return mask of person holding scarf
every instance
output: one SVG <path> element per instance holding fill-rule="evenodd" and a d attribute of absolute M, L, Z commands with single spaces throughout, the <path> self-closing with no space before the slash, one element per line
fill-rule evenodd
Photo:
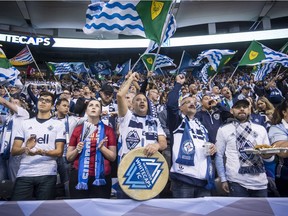
<path fill-rule="evenodd" d="M 70 175 L 69 189 L 71 198 L 110 198 L 111 190 L 111 168 L 110 163 L 116 159 L 116 140 L 114 132 L 112 128 L 103 124 L 101 117 L 102 108 L 101 103 L 97 100 L 92 100 L 87 103 L 86 113 L 88 120 L 75 128 L 72 134 L 66 156 L 68 161 L 73 162 L 73 168 Z"/>
<path fill-rule="evenodd" d="M 172 166 L 170 170 L 170 174 L 172 195 L 175 198 L 191 198 L 202 197 L 211 195 L 211 191 L 214 187 L 214 170 L 212 165 L 211 156 L 216 153 L 216 148 L 214 144 L 209 143 L 209 148 L 205 149 L 205 145 L 209 142 L 206 128 L 194 117 L 196 113 L 196 98 L 189 95 L 185 96 L 178 104 L 180 90 L 185 81 L 185 77 L 182 73 L 176 76 L 176 80 L 173 90 L 168 94 L 167 111 L 168 125 L 171 136 L 172 158 Z"/>
<path fill-rule="evenodd" d="M 252 149 L 257 145 L 263 144 L 270 145 L 270 144 L 266 130 L 263 126 L 253 123 L 250 119 L 251 111 L 249 101 L 244 99 L 235 102 L 232 107 L 231 112 L 234 118 L 230 119 L 228 123 L 219 128 L 216 138 L 217 153 L 215 159 L 217 172 L 221 180 L 222 189 L 232 197 L 267 197 L 267 188 L 268 180 L 265 172 L 264 161 L 268 163 L 274 161 L 274 156 L 266 154 L 253 154 L 245 152 L 245 149 Z"/>

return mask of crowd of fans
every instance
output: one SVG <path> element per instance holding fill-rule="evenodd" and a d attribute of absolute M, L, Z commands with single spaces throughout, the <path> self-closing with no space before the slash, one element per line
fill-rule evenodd
<path fill-rule="evenodd" d="M 121 159 L 131 150 L 138 147 L 145 147 L 145 153 L 148 157 L 159 151 L 163 154 L 169 164 L 170 172 L 169 182 L 159 197 L 190 198 L 217 195 L 240 196 L 247 197 L 288 196 L 288 152 L 282 151 L 271 154 L 254 154 L 246 150 L 263 144 L 277 148 L 288 148 L 288 74 L 273 72 L 262 81 L 254 81 L 253 75 L 239 72 L 231 78 L 231 73 L 220 73 L 207 83 L 197 80 L 189 73 L 169 77 L 155 76 L 150 72 L 146 75 L 130 71 L 120 85 L 116 77 L 107 77 L 102 81 L 89 79 L 86 84 L 71 80 L 68 75 L 58 82 L 54 81 L 44 82 L 27 80 L 22 87 L 0 87 L 1 136 L 0 143 L 0 199 L 17 200 L 45 200 L 59 198 L 111 198 L 112 178 L 117 178 L 117 167 Z M 118 198 L 128 198 L 119 187 L 116 189 Z M 13 189 L 7 194 L 8 183 Z"/>

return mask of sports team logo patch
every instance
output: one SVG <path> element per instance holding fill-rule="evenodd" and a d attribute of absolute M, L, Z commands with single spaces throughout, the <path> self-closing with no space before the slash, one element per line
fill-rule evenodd
<path fill-rule="evenodd" d="M 51 125 L 47 128 L 49 131 L 53 130 L 54 127 Z"/>
<path fill-rule="evenodd" d="M 124 175 L 126 179 L 123 184 L 129 186 L 130 189 L 152 189 L 163 170 L 162 168 L 163 162 L 158 162 L 157 158 L 150 158 L 136 157 L 132 162 L 130 167 L 128 169 Z"/>
<path fill-rule="evenodd" d="M 137 131 L 133 130 L 131 131 L 127 134 L 126 140 L 127 148 L 130 150 L 134 149 L 139 143 L 140 141 L 139 135 L 138 135 Z"/>
<path fill-rule="evenodd" d="M 123 157 L 118 167 L 118 178 L 119 184 L 122 190 L 130 197 L 137 200 L 145 200 L 150 199 L 158 195 L 164 188 L 168 180 L 169 172 L 168 165 L 165 159 L 161 153 L 157 152 L 150 157 L 147 157 L 144 153 L 145 147 L 141 147 L 132 150 Z"/>
<path fill-rule="evenodd" d="M 183 148 L 182 148 L 184 153 L 188 155 L 191 154 L 194 148 L 194 147 L 191 141 L 187 140 L 189 141 L 187 141 L 183 144 Z"/>

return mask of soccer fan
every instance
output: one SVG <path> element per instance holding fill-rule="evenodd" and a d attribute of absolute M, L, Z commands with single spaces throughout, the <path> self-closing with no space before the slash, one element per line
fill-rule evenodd
<path fill-rule="evenodd" d="M 207 147 L 207 153 L 203 147 L 209 141 L 206 128 L 194 117 L 196 113 L 196 99 L 192 96 L 186 96 L 181 100 L 180 105 L 178 104 L 179 96 L 179 91 L 184 83 L 185 81 L 185 76 L 181 74 L 176 76 L 176 81 L 174 87 L 168 95 L 167 112 L 168 124 L 171 136 L 172 158 L 172 166 L 170 170 L 171 188 L 172 194 L 174 198 L 193 198 L 207 196 L 211 196 L 211 189 L 213 188 L 214 178 L 211 158 L 210 155 L 216 154 L 216 148 L 214 144 L 210 143 Z"/>
<path fill-rule="evenodd" d="M 111 165 L 110 163 L 116 159 L 116 140 L 114 132 L 112 128 L 104 124 L 101 120 L 102 104 L 97 100 L 92 100 L 87 103 L 86 113 L 88 120 L 74 129 L 69 144 L 67 155 L 67 160 L 73 163 L 73 170 L 71 171 L 69 185 L 70 194 L 71 198 L 110 198 L 112 181 L 111 180 Z"/>
<path fill-rule="evenodd" d="M 51 118 L 51 110 L 53 107 L 54 101 L 53 94 L 49 92 L 41 92 L 38 100 L 37 107 L 38 112 L 36 117 L 31 119 L 25 120 L 19 129 L 16 133 L 12 150 L 12 155 L 22 155 L 19 171 L 18 171 L 14 189 L 12 196 L 12 200 L 32 200 L 34 195 L 37 200 L 49 200 L 55 198 L 55 188 L 57 177 L 57 169 L 56 158 L 62 156 L 65 141 L 64 130 L 64 125 L 59 121 Z"/>

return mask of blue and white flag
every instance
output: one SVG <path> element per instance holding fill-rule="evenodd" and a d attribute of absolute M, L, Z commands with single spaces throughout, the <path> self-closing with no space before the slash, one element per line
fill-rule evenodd
<path fill-rule="evenodd" d="M 214 49 L 210 49 L 212 50 L 207 50 L 198 55 L 197 62 L 200 62 L 202 59 L 207 58 L 214 71 L 218 72 L 218 68 L 221 64 L 223 66 L 235 55 L 236 51 L 228 50 L 229 49 L 224 50 Z"/>
<path fill-rule="evenodd" d="M 85 66 L 85 63 L 81 62 L 71 62 L 70 65 L 73 71 L 74 72 L 78 74 L 83 73 L 89 73 L 90 70 Z"/>
<path fill-rule="evenodd" d="M 177 69 L 178 73 L 180 73 L 184 70 L 189 68 L 193 68 L 193 67 L 201 65 L 197 62 L 195 62 L 190 54 L 184 50 L 182 54 L 181 59 L 179 65 Z"/>
<path fill-rule="evenodd" d="M 66 62 L 61 63 L 49 62 L 48 61 L 47 65 L 49 68 L 54 74 L 54 75 L 58 75 L 69 74 L 70 72 L 74 72 L 71 67 L 70 63 Z"/>
<path fill-rule="evenodd" d="M 131 59 L 129 59 L 129 60 L 125 62 L 125 63 L 120 66 L 117 72 L 118 75 L 126 76 L 127 75 L 131 68 Z"/>
<path fill-rule="evenodd" d="M 95 64 L 90 65 L 91 72 L 94 74 L 101 74 L 101 72 L 106 73 L 107 73 L 107 69 L 109 69 L 110 70 L 110 74 L 111 73 L 110 67 L 111 69 L 111 63 L 107 60 L 105 61 L 100 61 L 93 63 Z M 103 72 L 104 71 L 106 72 Z"/>
<path fill-rule="evenodd" d="M 173 14 L 170 19 L 167 27 L 165 32 L 162 46 L 168 46 L 169 44 L 169 39 L 175 34 L 177 27 L 176 20 Z M 155 41 L 151 40 L 150 41 L 150 42 L 147 49 L 146 49 L 145 53 L 151 52 L 157 48 L 158 48 L 158 44 Z"/>
<path fill-rule="evenodd" d="M 208 70 L 211 65 L 208 63 L 204 65 L 200 73 L 199 72 L 199 77 L 202 81 L 203 83 L 207 84 L 208 82 Z"/>
<path fill-rule="evenodd" d="M 276 51 L 273 50 L 269 48 L 262 44 L 261 44 L 263 51 L 265 55 L 265 59 L 262 60 L 261 63 L 278 63 L 285 67 L 288 67 L 288 56 L 287 54 Z"/>
<path fill-rule="evenodd" d="M 16 82 L 18 78 L 17 78 L 20 73 L 16 68 L 12 66 L 13 67 L 7 68 L 9 69 L 1 68 L 0 69 L 0 85 L 8 85 L 6 86 L 10 85 L 15 86 Z"/>
<path fill-rule="evenodd" d="M 154 68 L 155 70 L 159 68 L 165 67 L 172 66 L 176 67 L 176 63 L 175 65 L 173 61 L 175 61 L 169 57 L 164 55 L 159 54 L 155 57 L 157 57 L 156 62 Z"/>
<path fill-rule="evenodd" d="M 274 70 L 277 65 L 277 63 L 266 63 L 268 64 L 263 64 L 257 65 L 257 70 L 253 73 L 255 74 L 254 77 L 254 81 L 263 81 L 268 74 Z"/>

